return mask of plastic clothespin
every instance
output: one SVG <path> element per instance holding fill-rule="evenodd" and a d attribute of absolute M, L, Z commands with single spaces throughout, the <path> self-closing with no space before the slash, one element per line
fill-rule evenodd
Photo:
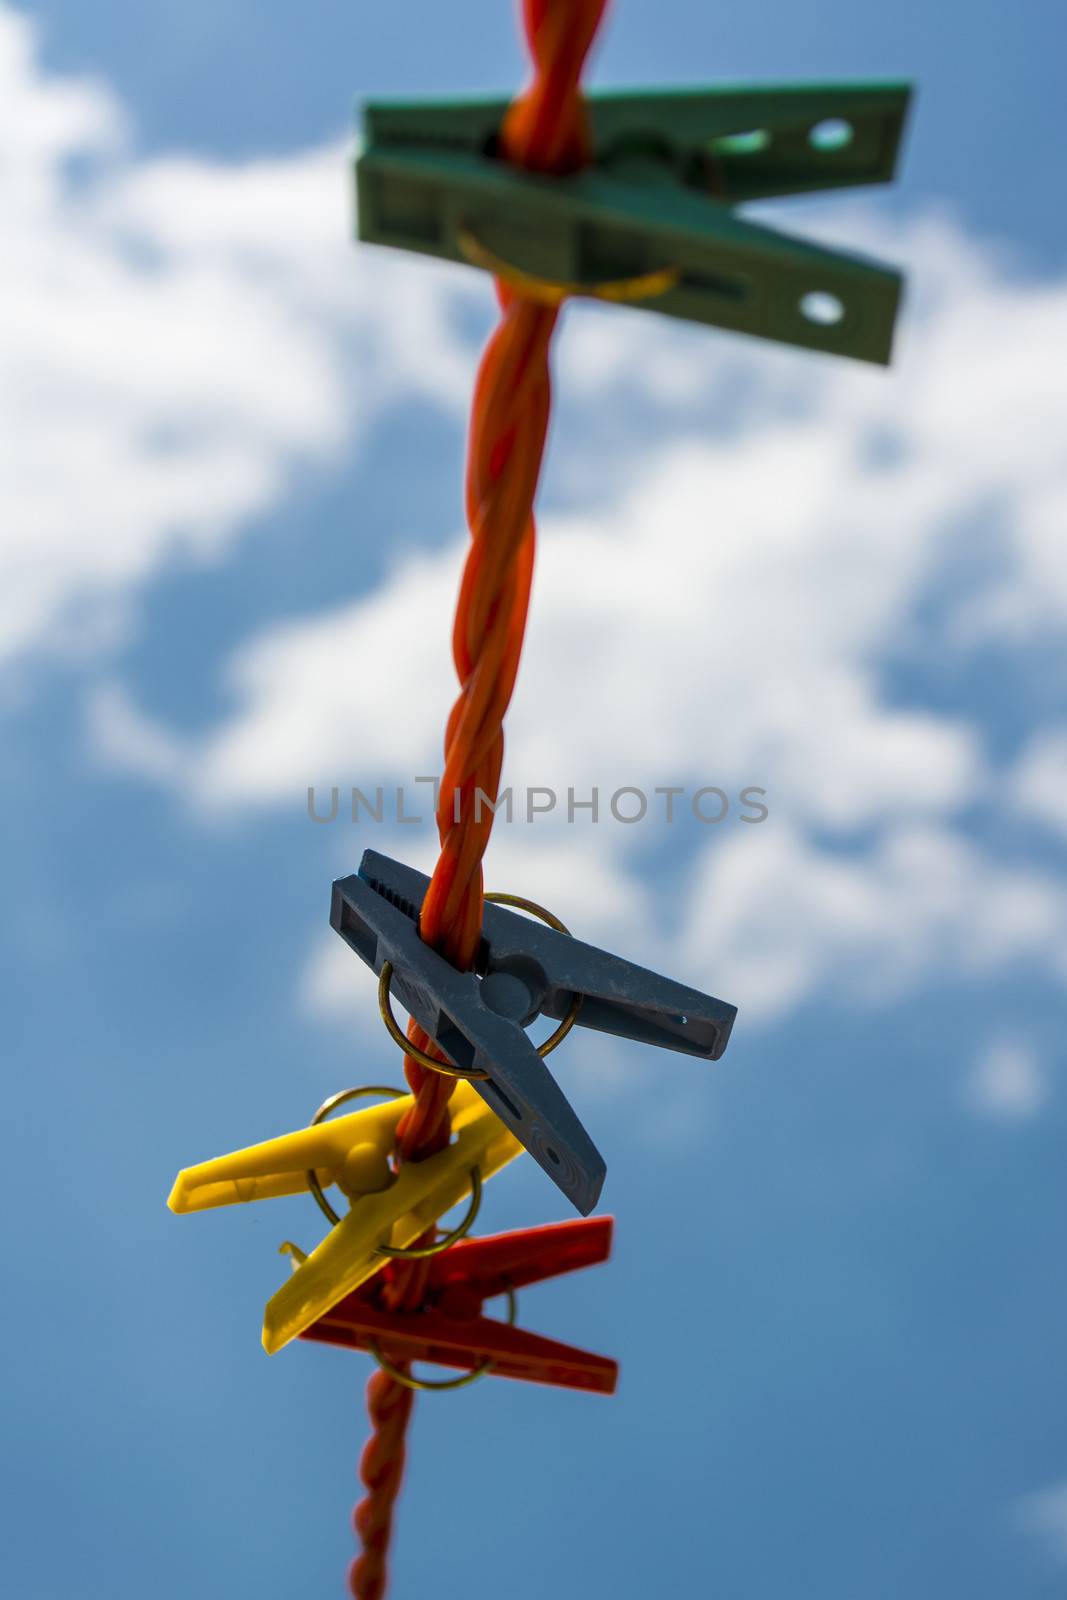
<path fill-rule="evenodd" d="M 539 1336 L 481 1314 L 483 1302 L 506 1292 L 607 1260 L 610 1251 L 613 1218 L 572 1221 L 460 1242 L 430 1264 L 424 1306 L 415 1312 L 394 1312 L 383 1308 L 380 1295 L 384 1274 L 343 1299 L 302 1334 L 302 1338 L 359 1350 L 383 1349 L 394 1361 L 426 1361 L 473 1371 L 489 1362 L 488 1371 L 494 1375 L 606 1394 L 614 1393 L 619 1369 L 613 1360 Z"/>
<path fill-rule="evenodd" d="M 405 1248 L 471 1191 L 474 1170 L 485 1181 L 522 1151 L 521 1147 L 470 1085 L 460 1084 L 452 1102 L 453 1142 L 438 1154 L 392 1171 L 388 1161 L 398 1120 L 413 1104 L 411 1095 L 283 1136 L 180 1172 L 167 1203 L 175 1213 L 298 1193 L 308 1188 L 306 1172 L 314 1169 L 321 1185 L 336 1182 L 353 1202 L 351 1208 L 266 1305 L 262 1344 L 272 1355 L 387 1263 L 382 1247 Z"/>
<path fill-rule="evenodd" d="M 475 971 L 459 972 L 419 938 L 418 915 L 429 881 L 425 875 L 370 849 L 363 854 L 359 873 L 334 882 L 330 924 L 378 975 L 387 960 L 393 966 L 392 989 L 399 1000 L 458 1069 L 485 1075 L 473 1084 L 578 1210 L 587 1215 L 597 1203 L 606 1170 L 604 1160 L 524 1030 L 538 1015 L 563 1019 L 578 998 L 577 1025 L 712 1060 L 723 1055 L 737 1008 L 495 905 L 485 904 L 481 946 Z"/>
<path fill-rule="evenodd" d="M 409 1094 L 332 1119 L 181 1170 L 167 1199 L 170 1210 L 180 1214 L 308 1191 L 307 1172 L 313 1169 L 323 1189 L 336 1182 L 350 1199 L 388 1189 L 395 1179 L 388 1160 L 394 1146 L 396 1126 L 413 1101 Z"/>
<path fill-rule="evenodd" d="M 506 101 L 375 103 L 364 108 L 364 148 L 356 163 L 359 239 L 485 267 L 535 298 L 580 294 L 627 301 L 677 317 L 838 355 L 887 364 L 901 289 L 900 274 L 867 259 L 819 247 L 742 218 L 733 209 L 743 202 L 891 181 L 910 95 L 907 84 L 833 83 L 590 94 L 586 101 L 593 143 L 593 162 L 570 176 L 545 176 L 522 171 L 495 154 Z"/>

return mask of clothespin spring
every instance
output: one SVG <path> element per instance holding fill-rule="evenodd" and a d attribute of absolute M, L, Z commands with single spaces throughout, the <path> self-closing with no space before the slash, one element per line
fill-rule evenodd
<path fill-rule="evenodd" d="M 424 1067 L 447 1077 L 474 1082 L 487 1080 L 489 1075 L 481 1069 L 464 1070 L 430 1055 L 412 1042 L 401 1029 L 392 1010 L 390 988 L 394 969 L 391 962 L 385 961 L 379 974 L 378 996 L 379 1010 L 387 1032 L 402 1051 Z M 569 936 L 571 931 L 555 914 L 529 899 L 505 892 L 486 892 L 483 897 L 486 901 L 523 910 L 557 931 Z M 567 1013 L 548 1039 L 535 1048 L 542 1059 L 557 1048 L 574 1026 L 581 1004 L 581 995 L 576 993 Z"/>
<path fill-rule="evenodd" d="M 470 264 L 487 271 L 513 288 L 526 299 L 544 306 L 556 307 L 569 297 L 584 297 L 619 303 L 634 303 L 655 298 L 677 286 L 682 275 L 677 267 L 663 267 L 634 277 L 597 283 L 563 282 L 542 279 L 507 261 L 482 243 L 469 225 L 461 225 L 456 231 L 456 240 L 463 255 Z"/>
<path fill-rule="evenodd" d="M 314 1114 L 309 1126 L 317 1126 L 336 1108 L 353 1100 L 372 1095 L 383 1095 L 390 1099 L 401 1098 L 409 1091 L 393 1086 L 369 1085 L 339 1091 L 326 1099 Z M 319 1208 L 333 1227 L 343 1220 L 326 1197 L 315 1171 L 311 1169 L 306 1172 L 307 1185 Z"/>
<path fill-rule="evenodd" d="M 471 1198 L 467 1213 L 456 1227 L 430 1245 L 405 1247 L 378 1246 L 380 1253 L 394 1259 L 420 1260 L 441 1254 L 468 1234 L 475 1221 L 480 1210 L 482 1197 L 482 1180 L 480 1168 L 474 1167 L 470 1171 Z"/>
<path fill-rule="evenodd" d="M 374 1341 L 368 1341 L 368 1350 L 379 1366 L 393 1379 L 405 1387 L 418 1392 L 441 1392 L 455 1390 L 465 1387 L 485 1376 L 492 1370 L 493 1362 L 490 1358 L 482 1361 L 477 1368 L 451 1379 L 439 1380 L 421 1379 L 392 1364 Z M 515 1325 L 517 1314 L 517 1298 L 513 1289 L 509 1287 L 505 1290 L 508 1304 L 507 1322 L 510 1327 Z"/>
<path fill-rule="evenodd" d="M 396 1259 L 424 1259 L 442 1253 L 468 1234 L 479 1213 L 482 1199 L 482 1179 L 480 1169 L 476 1167 L 471 1170 L 471 1199 L 466 1215 L 455 1228 L 430 1245 L 419 1247 L 415 1246 L 404 1248 L 385 1246 L 378 1246 L 380 1254 Z M 317 1126 L 337 1107 L 354 1099 L 379 1094 L 395 1099 L 404 1097 L 407 1091 L 393 1086 L 370 1085 L 342 1090 L 329 1097 L 318 1109 L 311 1120 L 310 1126 Z M 315 1171 L 308 1169 L 306 1176 L 308 1187 L 318 1206 L 333 1227 L 343 1220 L 326 1197 Z"/>

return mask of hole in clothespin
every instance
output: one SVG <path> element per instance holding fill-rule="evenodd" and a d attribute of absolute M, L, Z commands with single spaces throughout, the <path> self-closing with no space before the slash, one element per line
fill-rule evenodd
<path fill-rule="evenodd" d="M 765 129 L 753 129 L 714 138 L 711 146 L 717 151 L 725 154 L 736 155 L 754 154 L 766 149 L 771 144 L 771 133 Z"/>
<path fill-rule="evenodd" d="M 489 1077 L 485 1081 L 485 1087 L 492 1090 L 497 1097 L 507 1108 L 513 1117 L 518 1121 L 522 1121 L 522 1112 L 499 1085 Z"/>
<path fill-rule="evenodd" d="M 852 124 L 841 118 L 826 118 L 817 123 L 809 130 L 808 142 L 814 149 L 824 152 L 831 152 L 844 149 L 852 142 L 854 131 Z"/>
<path fill-rule="evenodd" d="M 823 326 L 832 326 L 840 322 L 845 314 L 844 304 L 836 295 L 823 291 L 811 291 L 802 296 L 798 303 L 801 314 L 810 322 Z"/>
<path fill-rule="evenodd" d="M 469 1040 L 445 1011 L 440 1009 L 432 1036 L 440 1048 L 453 1063 L 463 1071 L 469 1071 L 473 1068 L 475 1052 Z"/>

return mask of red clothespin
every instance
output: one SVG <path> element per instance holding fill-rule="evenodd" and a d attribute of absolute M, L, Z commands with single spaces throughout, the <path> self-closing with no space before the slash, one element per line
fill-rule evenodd
<path fill-rule="evenodd" d="M 608 1259 L 614 1219 L 599 1216 L 459 1242 L 431 1263 L 423 1308 L 413 1312 L 387 1310 L 383 1300 L 391 1267 L 345 1297 L 303 1332 L 299 1337 L 358 1350 L 377 1348 L 393 1361 L 425 1361 L 472 1371 L 489 1361 L 488 1371 L 496 1375 L 607 1394 L 615 1391 L 619 1366 L 610 1359 L 533 1334 L 481 1314 L 484 1300 Z"/>

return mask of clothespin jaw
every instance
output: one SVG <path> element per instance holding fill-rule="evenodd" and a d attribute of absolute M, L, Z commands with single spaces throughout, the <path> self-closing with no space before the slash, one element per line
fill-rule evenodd
<path fill-rule="evenodd" d="M 586 1215 L 595 1205 L 606 1173 L 603 1159 L 523 1028 L 537 1016 L 563 1017 L 579 995 L 578 1025 L 714 1060 L 725 1048 L 737 1008 L 487 902 L 476 972 L 459 972 L 418 937 L 418 913 L 430 880 L 403 864 L 368 849 L 357 874 L 334 882 L 330 924 L 377 974 L 388 960 L 397 997 L 457 1068 L 485 1075 L 474 1085 L 578 1210 Z"/>
<path fill-rule="evenodd" d="M 180 1171 L 167 1201 L 172 1212 L 184 1213 L 304 1192 L 308 1189 L 306 1173 L 313 1169 L 322 1188 L 336 1182 L 350 1198 L 386 1189 L 394 1182 L 388 1159 L 394 1145 L 397 1123 L 414 1102 L 409 1094 L 388 1102 L 290 1133 Z"/>
<path fill-rule="evenodd" d="M 390 1311 L 383 1306 L 379 1292 L 382 1276 L 347 1296 L 301 1334 L 302 1338 L 356 1350 L 386 1351 L 394 1361 L 427 1361 L 472 1372 L 486 1363 L 494 1375 L 606 1394 L 614 1392 L 618 1371 L 616 1362 L 481 1315 L 481 1303 L 495 1295 L 608 1259 L 613 1219 L 596 1218 L 462 1242 L 431 1263 L 424 1306 L 414 1312 Z"/>
<path fill-rule="evenodd" d="M 614 1218 L 599 1217 L 544 1225 L 483 1238 L 463 1240 L 432 1262 L 429 1277 L 430 1291 L 445 1294 L 461 1283 L 483 1300 L 608 1261 L 610 1255 Z"/>
<path fill-rule="evenodd" d="M 453 1143 L 427 1160 L 406 1163 L 395 1173 L 388 1163 L 398 1120 L 412 1104 L 411 1095 L 187 1169 L 180 1173 L 167 1203 L 180 1212 L 306 1191 L 308 1169 L 315 1169 L 320 1183 L 337 1182 L 353 1201 L 352 1208 L 311 1253 L 299 1261 L 291 1279 L 267 1303 L 263 1332 L 263 1345 L 272 1355 L 387 1263 L 383 1247 L 406 1248 L 471 1191 L 474 1172 L 485 1182 L 522 1151 L 520 1145 L 470 1086 L 460 1083 L 452 1101 Z"/>
<path fill-rule="evenodd" d="M 372 104 L 364 108 L 364 148 L 356 164 L 360 239 L 487 267 L 536 298 L 547 289 L 625 300 L 662 313 L 817 350 L 885 364 L 889 357 L 901 286 L 900 274 L 862 259 L 796 240 L 736 216 L 732 208 L 747 201 L 885 182 L 892 179 L 910 94 L 907 84 L 833 84 L 598 94 L 587 96 L 594 160 L 576 173 L 558 177 L 529 174 L 496 157 L 496 138 L 507 105 L 501 101 Z"/>

